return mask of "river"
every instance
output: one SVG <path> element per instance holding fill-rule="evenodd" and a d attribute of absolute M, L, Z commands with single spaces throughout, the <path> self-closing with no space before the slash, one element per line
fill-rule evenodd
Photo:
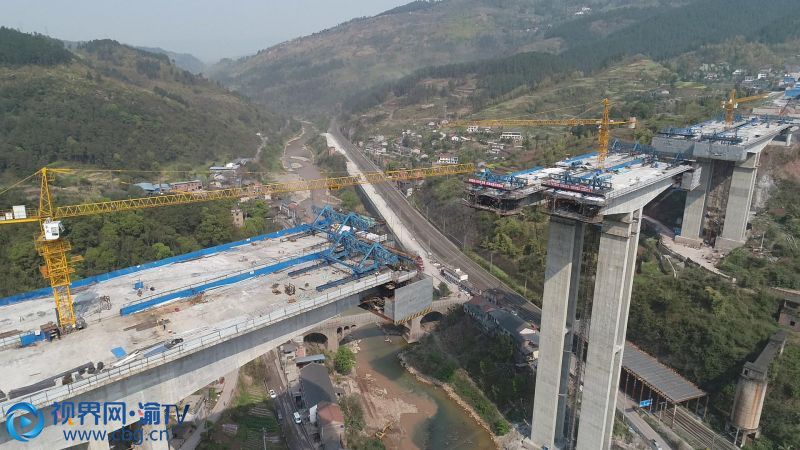
<path fill-rule="evenodd" d="M 408 450 L 439 449 L 495 449 L 491 436 L 440 389 L 420 382 L 402 367 L 397 356 L 408 344 L 399 336 L 391 335 L 391 343 L 385 342 L 383 329 L 370 325 L 359 329 L 351 334 L 345 342 L 359 340 L 357 358 L 356 375 L 363 390 L 368 380 L 369 392 L 385 390 L 377 399 L 374 395 L 362 396 L 366 415 L 381 416 L 382 409 L 400 403 L 408 410 L 400 416 L 400 423 L 394 425 L 383 441 L 388 449 Z"/>

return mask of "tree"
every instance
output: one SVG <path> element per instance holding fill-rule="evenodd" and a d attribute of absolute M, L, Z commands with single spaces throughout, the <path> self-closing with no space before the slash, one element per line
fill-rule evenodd
<path fill-rule="evenodd" d="M 160 242 L 157 242 L 151 246 L 154 253 L 155 260 L 159 260 L 171 257 L 173 254 L 170 248 L 166 245 Z"/>
<path fill-rule="evenodd" d="M 451 292 L 450 291 L 447 285 L 443 280 L 439 285 L 438 288 L 439 293 L 440 297 L 445 297 L 449 296 Z"/>
<path fill-rule="evenodd" d="M 354 353 L 347 347 L 343 347 L 345 346 L 339 348 L 335 356 L 335 367 L 336 371 L 342 374 L 349 374 L 355 366 L 356 362 Z"/>
<path fill-rule="evenodd" d="M 232 226 L 230 222 L 217 213 L 216 215 L 210 206 L 204 212 L 202 220 L 196 231 L 196 237 L 200 244 L 204 246 L 211 246 L 218 245 L 224 242 L 230 241 L 232 237 Z"/>

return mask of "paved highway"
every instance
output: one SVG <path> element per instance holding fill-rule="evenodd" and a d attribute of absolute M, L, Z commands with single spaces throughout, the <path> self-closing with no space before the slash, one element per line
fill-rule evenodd
<path fill-rule="evenodd" d="M 373 185 L 376 189 L 410 231 L 419 237 L 418 241 L 424 246 L 430 245 L 429 251 L 435 259 L 455 268 L 459 268 L 469 275 L 469 279 L 474 286 L 483 291 L 492 288 L 499 289 L 508 294 L 504 296 L 504 305 L 511 307 L 516 310 L 521 318 L 538 324 L 542 313 L 538 307 L 517 294 L 507 285 L 492 275 L 485 269 L 466 255 L 451 241 L 410 204 L 406 198 L 397 188 L 394 184 L 385 183 Z M 382 170 L 367 158 L 347 139 L 343 136 L 334 122 L 329 131 L 340 144 L 362 172 L 373 172 Z"/>

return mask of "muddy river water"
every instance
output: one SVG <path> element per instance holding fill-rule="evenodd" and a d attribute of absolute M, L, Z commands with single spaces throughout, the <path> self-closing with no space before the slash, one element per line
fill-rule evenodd
<path fill-rule="evenodd" d="M 398 353 L 408 345 L 400 336 L 390 335 L 391 342 L 386 342 L 383 330 L 373 325 L 359 329 L 351 334 L 346 341 L 358 340 L 357 367 L 357 377 L 362 388 L 366 387 L 365 379 L 369 381 L 369 391 L 381 391 L 380 402 L 370 395 L 362 396 L 366 415 L 381 416 L 381 409 L 393 404 L 383 399 L 402 404 L 399 424 L 393 424 L 392 429 L 383 440 L 387 448 L 404 450 L 425 449 L 493 449 L 494 445 L 488 433 L 480 426 L 440 389 L 420 382 L 402 367 L 397 357 Z"/>

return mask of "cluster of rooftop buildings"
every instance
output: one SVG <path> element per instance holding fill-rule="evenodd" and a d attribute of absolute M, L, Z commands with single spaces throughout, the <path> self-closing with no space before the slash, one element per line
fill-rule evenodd
<path fill-rule="evenodd" d="M 337 401 L 344 392 L 334 386 L 324 362 L 326 358 L 323 354 L 307 355 L 305 346 L 301 343 L 291 341 L 281 346 L 282 362 L 289 384 L 289 389 L 293 396 L 296 404 L 303 409 L 308 411 L 308 421 L 314 434 L 318 435 L 322 450 L 338 450 L 343 448 L 344 428 L 344 421 L 343 412 Z"/>
<path fill-rule="evenodd" d="M 490 334 L 509 336 L 515 344 L 515 358 L 518 363 L 530 364 L 533 368 L 538 358 L 539 348 L 539 338 L 538 327 L 527 322 L 511 312 L 500 307 L 497 303 L 496 298 L 489 293 L 472 296 L 469 302 L 464 303 L 464 311 L 475 320 L 478 325 Z"/>

